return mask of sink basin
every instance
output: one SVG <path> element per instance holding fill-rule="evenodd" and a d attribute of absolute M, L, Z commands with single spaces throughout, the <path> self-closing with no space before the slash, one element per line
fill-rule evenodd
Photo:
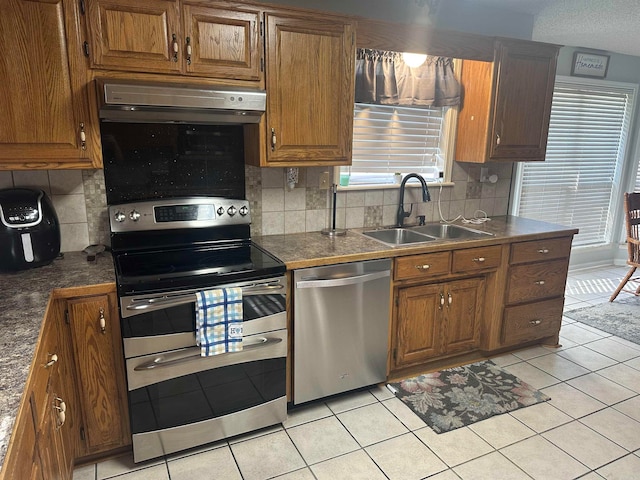
<path fill-rule="evenodd" d="M 428 224 L 421 226 L 410 227 L 410 231 L 432 236 L 441 239 L 465 239 L 489 236 L 493 236 L 493 234 L 486 232 L 456 225 L 448 224 L 435 224 Z"/>
<path fill-rule="evenodd" d="M 426 242 L 433 241 L 436 239 L 432 236 L 404 228 L 391 228 L 389 229 L 384 229 L 367 231 L 363 232 L 364 235 L 372 238 L 389 245 L 394 246 Z"/>

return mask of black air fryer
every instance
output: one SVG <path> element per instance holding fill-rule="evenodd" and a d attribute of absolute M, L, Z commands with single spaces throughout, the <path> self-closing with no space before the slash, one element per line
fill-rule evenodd
<path fill-rule="evenodd" d="M 9 188 L 0 190 L 0 270 L 5 271 L 23 270 L 48 264 L 60 253 L 60 232 L 58 219 L 50 199 L 42 190 L 29 188 Z"/>

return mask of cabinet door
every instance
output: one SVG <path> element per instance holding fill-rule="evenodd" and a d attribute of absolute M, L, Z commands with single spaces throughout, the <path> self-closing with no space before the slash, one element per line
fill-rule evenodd
<path fill-rule="evenodd" d="M 397 293 L 397 315 L 394 354 L 394 363 L 396 368 L 419 363 L 436 356 L 442 352 L 442 340 L 441 336 L 442 326 L 442 288 L 438 285 L 426 285 L 422 286 L 400 288 Z"/>
<path fill-rule="evenodd" d="M 450 282 L 444 285 L 445 304 L 444 313 L 445 319 L 444 323 L 445 327 L 445 346 L 446 354 L 475 349 L 479 344 L 480 338 L 480 325 L 482 301 L 484 290 L 484 279 L 469 279 Z"/>
<path fill-rule="evenodd" d="M 85 451 L 79 454 L 93 454 L 117 448 L 130 443 L 129 429 L 120 328 L 115 294 L 106 294 L 72 299 L 67 304 L 78 386 L 84 426 Z"/>
<path fill-rule="evenodd" d="M 3 0 L 0 4 L 0 39 L 7 49 L 4 61 L 0 62 L 0 116 L 2 123 L 0 130 L 0 169 L 73 168 L 89 168 L 100 167 L 99 136 L 97 132 L 97 113 L 93 122 L 89 116 L 89 96 L 86 79 L 86 69 L 80 48 L 79 33 L 76 22 L 76 2 L 64 0 Z"/>
<path fill-rule="evenodd" d="M 92 66 L 96 68 L 106 68 L 116 70 L 169 73 L 177 73 L 181 70 L 183 38 L 180 29 L 178 0 L 88 0 L 88 14 L 91 39 L 90 46 L 93 50 L 90 55 Z"/>
<path fill-rule="evenodd" d="M 497 42 L 496 51 L 498 71 L 496 77 L 493 124 L 490 133 L 490 160 L 544 160 L 545 156 L 556 67 L 557 48 L 528 42 L 506 42 Z"/>
<path fill-rule="evenodd" d="M 250 10 L 242 11 L 214 8 L 210 8 L 196 4 L 183 3 L 185 47 L 185 69 L 187 73 L 223 78 L 255 80 L 260 80 L 260 37 L 259 32 L 260 12 Z"/>
<path fill-rule="evenodd" d="M 347 164 L 351 163 L 354 97 L 354 29 L 352 24 L 318 16 L 310 17 L 284 17 L 267 15 L 266 75 L 267 85 L 267 161 L 270 166 Z"/>

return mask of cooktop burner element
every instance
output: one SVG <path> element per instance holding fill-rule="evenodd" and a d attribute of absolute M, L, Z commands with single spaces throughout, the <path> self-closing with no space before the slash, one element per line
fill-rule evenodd
<path fill-rule="evenodd" d="M 250 214 L 248 201 L 213 197 L 190 197 L 178 199 L 164 199 L 109 206 L 113 254 L 119 295 L 157 291 L 165 291 L 177 288 L 204 288 L 230 282 L 279 275 L 285 272 L 284 263 L 250 241 Z"/>

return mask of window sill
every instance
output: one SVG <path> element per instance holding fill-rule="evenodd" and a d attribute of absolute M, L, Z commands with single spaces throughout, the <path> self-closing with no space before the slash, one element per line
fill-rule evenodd
<path fill-rule="evenodd" d="M 337 191 L 343 191 L 345 192 L 354 191 L 383 190 L 398 189 L 401 184 L 385 184 L 383 185 L 355 185 L 343 186 L 337 185 Z M 429 188 L 440 187 L 452 187 L 456 184 L 453 182 L 428 182 L 427 185 Z M 405 188 L 416 188 L 421 186 L 419 182 L 406 183 Z"/>

